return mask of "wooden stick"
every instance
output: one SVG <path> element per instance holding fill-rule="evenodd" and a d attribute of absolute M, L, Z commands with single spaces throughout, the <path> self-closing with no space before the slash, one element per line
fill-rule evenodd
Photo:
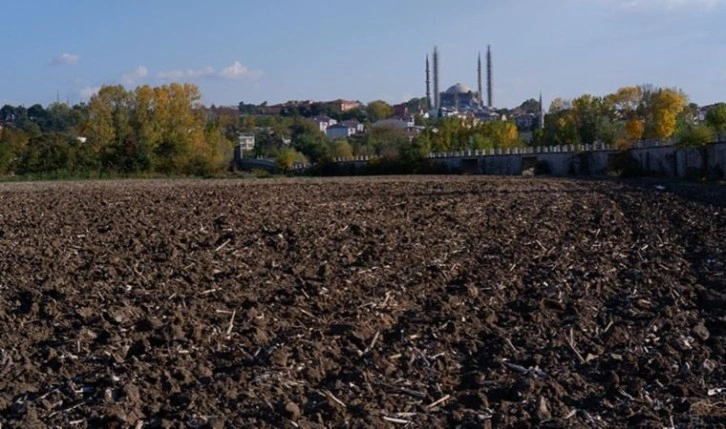
<path fill-rule="evenodd" d="M 312 318 L 315 318 L 315 316 L 311 313 L 307 311 L 300 308 L 298 308 L 299 311 L 308 316 Z"/>
<path fill-rule="evenodd" d="M 514 346 L 510 339 L 510 338 L 506 337 L 505 340 L 506 344 L 516 353 L 518 353 L 518 349 Z"/>
<path fill-rule="evenodd" d="M 375 345 L 379 337 L 380 333 L 380 331 L 377 331 L 372 340 L 370 344 L 363 352 L 363 354 L 365 354 L 371 351 Z"/>
<path fill-rule="evenodd" d="M 332 394 L 333 393 L 326 389 L 325 388 L 322 392 L 330 399 L 332 400 L 344 408 L 347 408 L 346 404 Z"/>
<path fill-rule="evenodd" d="M 446 401 L 450 398 L 450 395 L 448 394 L 443 397 L 435 401 L 427 406 L 428 409 L 434 408 L 442 403 Z"/>
<path fill-rule="evenodd" d="M 231 239 L 227 239 L 226 241 L 222 243 L 219 247 L 215 249 L 215 252 L 219 252 L 221 250 L 227 245 L 231 242 Z"/>
<path fill-rule="evenodd" d="M 569 346 L 576 355 L 581 364 L 583 364 L 587 362 L 585 360 L 580 353 L 576 348 L 574 344 L 573 329 L 570 329 L 569 337 L 566 337 L 566 340 Z"/>
<path fill-rule="evenodd" d="M 407 424 L 412 423 L 408 420 L 407 420 L 383 416 L 383 420 L 393 423 L 398 424 Z"/>
<path fill-rule="evenodd" d="M 74 404 L 62 409 L 63 410 L 56 411 L 50 414 L 49 417 L 52 417 L 60 412 L 60 413 L 64 413 L 70 411 L 83 405 L 86 403 L 85 400 L 80 400 Z"/>
<path fill-rule="evenodd" d="M 232 313 L 227 331 L 226 330 L 226 334 L 228 337 L 231 333 L 233 329 L 234 325 L 234 320 L 236 315 L 236 311 L 235 309 Z"/>
<path fill-rule="evenodd" d="M 398 390 L 402 393 L 422 399 L 426 399 L 427 395 L 423 392 L 418 391 L 405 388 L 398 388 Z"/>

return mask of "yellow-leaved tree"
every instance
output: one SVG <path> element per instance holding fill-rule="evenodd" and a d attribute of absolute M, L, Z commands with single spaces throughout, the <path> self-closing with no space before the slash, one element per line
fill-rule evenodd
<path fill-rule="evenodd" d="M 645 117 L 646 123 L 645 133 L 647 138 L 664 139 L 670 138 L 676 131 L 678 116 L 687 104 L 687 98 L 683 92 L 679 90 L 667 88 L 662 88 L 653 92 L 647 104 Z"/>
<path fill-rule="evenodd" d="M 90 144 L 98 148 L 104 169 L 125 172 L 140 172 L 153 171 L 166 174 L 185 174 L 208 175 L 220 170 L 228 164 L 232 151 L 232 144 L 224 136 L 219 127 L 212 124 L 208 127 L 206 116 L 199 101 L 201 97 L 198 87 L 191 84 L 172 83 L 161 87 L 140 86 L 133 91 L 127 91 L 121 86 L 105 86 L 90 100 L 88 121 L 84 128 Z"/>
<path fill-rule="evenodd" d="M 625 119 L 632 119 L 636 113 L 636 111 L 642 101 L 643 93 L 640 87 L 636 86 L 626 86 L 618 89 L 616 92 L 605 97 L 606 102 L 610 103 Z"/>
<path fill-rule="evenodd" d="M 518 131 L 516 126 L 513 122 L 505 121 L 490 121 L 484 123 L 484 134 L 488 136 L 493 142 L 496 148 L 512 148 L 516 147 L 520 144 Z"/>

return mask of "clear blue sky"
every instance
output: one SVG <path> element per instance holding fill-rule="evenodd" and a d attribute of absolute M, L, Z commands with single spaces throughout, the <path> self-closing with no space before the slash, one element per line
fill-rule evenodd
<path fill-rule="evenodd" d="M 160 85 L 174 80 L 199 84 L 205 104 L 234 105 L 241 101 L 275 103 L 291 99 L 356 99 L 366 102 L 381 98 L 392 103 L 424 94 L 424 60 L 435 44 L 440 48 L 441 90 L 458 82 L 476 88 L 476 56 L 491 44 L 494 58 L 494 105 L 511 108 L 542 92 L 547 103 L 554 97 L 570 98 L 586 93 L 605 95 L 622 86 L 647 83 L 684 89 L 692 101 L 702 105 L 726 100 L 726 0 L 373 0 L 361 1 L 331 0 L 26 0 L 3 2 L 0 34 L 3 50 L 0 72 L 0 104 L 47 104 L 57 99 L 83 102 L 102 84 L 123 84 L 130 88 L 140 84 Z"/>

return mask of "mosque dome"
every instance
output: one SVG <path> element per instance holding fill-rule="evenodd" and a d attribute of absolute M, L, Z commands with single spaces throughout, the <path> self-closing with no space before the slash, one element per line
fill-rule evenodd
<path fill-rule="evenodd" d="M 460 83 L 457 83 L 446 90 L 447 95 L 448 94 L 467 94 L 473 91 L 468 87 Z"/>

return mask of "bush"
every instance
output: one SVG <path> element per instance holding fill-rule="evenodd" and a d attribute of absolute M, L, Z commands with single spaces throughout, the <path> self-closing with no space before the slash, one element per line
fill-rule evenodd
<path fill-rule="evenodd" d="M 292 148 L 287 147 L 281 150 L 277 158 L 277 165 L 282 171 L 286 173 L 290 173 L 293 171 L 295 163 L 299 162 L 302 163 L 306 163 L 307 161 L 304 155 Z"/>
<path fill-rule="evenodd" d="M 251 172 L 254 176 L 254 177 L 259 179 L 262 178 L 272 178 L 273 174 L 270 172 L 266 170 L 262 169 L 255 169 L 251 170 Z"/>
<path fill-rule="evenodd" d="M 676 145 L 683 148 L 704 146 L 714 140 L 715 134 L 711 128 L 705 125 L 699 124 L 695 125 L 687 125 L 680 131 Z"/>

